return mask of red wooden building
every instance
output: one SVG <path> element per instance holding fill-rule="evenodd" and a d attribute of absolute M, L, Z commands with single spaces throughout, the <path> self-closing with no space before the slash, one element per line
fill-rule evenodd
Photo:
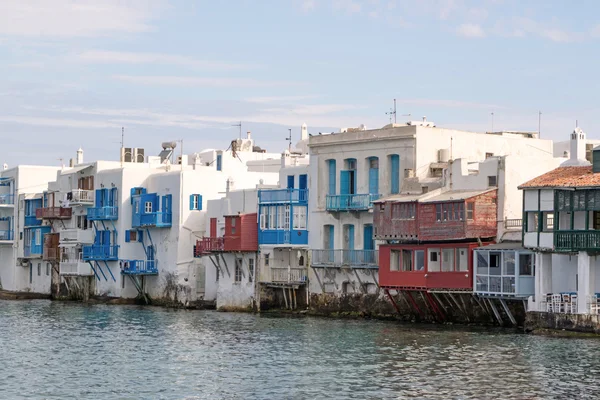
<path fill-rule="evenodd" d="M 223 237 L 217 237 L 217 218 L 211 218 L 210 223 L 210 236 L 198 240 L 194 249 L 194 257 L 199 257 L 216 252 L 258 252 L 258 226 L 257 213 L 249 213 L 235 215 L 225 216 L 225 229 Z"/>
<path fill-rule="evenodd" d="M 437 195 L 429 194 L 416 196 L 412 195 L 402 195 L 379 200 L 374 207 L 374 218 L 375 238 L 388 242 L 379 246 L 379 272 L 380 286 L 387 289 L 435 291 L 452 290 L 463 290 L 472 291 L 473 283 L 473 249 L 483 242 L 493 241 L 497 231 L 497 189 L 473 191 L 447 191 Z"/>

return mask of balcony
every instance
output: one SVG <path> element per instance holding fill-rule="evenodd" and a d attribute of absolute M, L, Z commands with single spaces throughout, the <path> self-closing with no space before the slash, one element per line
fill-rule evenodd
<path fill-rule="evenodd" d="M 145 213 L 140 215 L 139 226 L 131 226 L 135 228 L 138 227 L 155 227 L 159 228 L 164 227 L 172 227 L 172 213 L 168 212 L 164 212 L 160 211 L 160 212 Z"/>
<path fill-rule="evenodd" d="M 119 245 L 90 245 L 83 247 L 83 257 L 82 257 L 84 261 L 118 261 Z"/>
<path fill-rule="evenodd" d="M 43 251 L 42 258 L 45 261 L 59 261 L 60 257 L 60 253 L 59 248 L 55 247 L 48 248 L 44 247 Z"/>
<path fill-rule="evenodd" d="M 576 251 L 597 251 L 600 247 L 600 231 L 554 231 L 554 246 L 556 251 L 565 251 L 569 252 Z"/>
<path fill-rule="evenodd" d="M 70 199 L 69 199 L 72 204 L 93 205 L 94 203 L 94 190 L 89 190 L 78 189 L 71 191 L 69 195 Z"/>
<path fill-rule="evenodd" d="M 14 206 L 14 195 L 12 194 L 0 194 L 0 206 Z"/>
<path fill-rule="evenodd" d="M 271 268 L 271 283 L 278 283 L 282 284 L 287 283 L 294 283 L 298 284 L 301 283 L 305 283 L 307 279 L 307 272 L 306 268 Z"/>
<path fill-rule="evenodd" d="M 0 241 L 8 242 L 9 241 L 13 241 L 14 239 L 14 231 L 10 230 L 0 230 Z"/>
<path fill-rule="evenodd" d="M 64 244 L 71 243 L 81 243 L 92 244 L 94 241 L 94 233 L 93 229 L 85 229 L 87 230 L 79 229 L 64 229 L 60 231 L 60 243 Z"/>
<path fill-rule="evenodd" d="M 379 199 L 380 195 L 378 194 L 345 194 L 341 195 L 326 195 L 326 207 L 327 211 L 367 211 L 373 207 L 373 201 Z"/>
<path fill-rule="evenodd" d="M 24 227 L 30 227 L 41 226 L 42 224 L 42 220 L 37 218 L 37 216 L 35 215 L 26 215 L 24 218 Z"/>
<path fill-rule="evenodd" d="M 312 254 L 311 265 L 319 267 L 334 267 L 339 268 L 344 267 L 355 268 L 378 269 L 378 250 L 312 250 Z"/>
<path fill-rule="evenodd" d="M 36 219 L 70 219 L 72 215 L 72 209 L 63 207 L 46 207 L 44 208 L 38 208 L 36 211 Z"/>
<path fill-rule="evenodd" d="M 127 275 L 154 275 L 158 274 L 158 260 L 122 260 L 122 274 Z"/>
<path fill-rule="evenodd" d="M 259 204 L 269 204 L 292 203 L 306 203 L 308 200 L 308 189 L 276 189 L 272 190 L 259 190 L 258 195 Z"/>
<path fill-rule="evenodd" d="M 259 230 L 259 245 L 283 245 L 287 244 L 292 245 L 308 245 L 308 230 Z"/>
<path fill-rule="evenodd" d="M 106 206 L 107 207 L 102 207 L 88 208 L 87 213 L 87 219 L 90 220 L 102 221 L 113 220 L 118 220 L 118 207 Z"/>
<path fill-rule="evenodd" d="M 42 246 L 40 245 L 36 245 L 32 246 L 28 244 L 24 245 L 24 257 L 27 258 L 38 258 L 42 256 L 43 251 L 42 250 Z"/>
<path fill-rule="evenodd" d="M 522 229 L 522 225 L 523 221 L 522 219 L 505 219 L 504 224 L 504 228 L 507 229 Z"/>
<path fill-rule="evenodd" d="M 211 254 L 213 252 L 220 252 L 224 251 L 224 237 L 204 237 L 197 241 L 194 247 L 194 257 L 201 257 L 205 255 Z"/>

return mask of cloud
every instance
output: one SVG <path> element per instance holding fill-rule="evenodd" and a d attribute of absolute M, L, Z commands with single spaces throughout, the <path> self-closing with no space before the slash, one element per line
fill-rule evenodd
<path fill-rule="evenodd" d="M 244 99 L 244 101 L 252 103 L 264 104 L 275 103 L 290 103 L 313 98 L 318 97 L 314 95 L 301 95 L 299 96 L 274 96 L 256 97 L 252 97 Z"/>
<path fill-rule="evenodd" d="M 342 11 L 351 14 L 359 13 L 362 9 L 362 5 L 358 1 L 350 0 L 333 0 L 332 3 L 334 10 Z"/>
<path fill-rule="evenodd" d="M 456 33 L 460 36 L 468 38 L 482 38 L 486 36 L 484 30 L 480 25 L 476 24 L 462 24 L 456 29 Z"/>
<path fill-rule="evenodd" d="M 148 31 L 152 29 L 149 22 L 163 6 L 163 2 L 159 0 L 130 0 L 126 1 L 114 0 L 74 0 L 2 0 L 0 4 L 0 35 L 36 37 L 85 37 L 114 35 L 125 32 L 135 33 Z"/>
<path fill-rule="evenodd" d="M 301 9 L 305 12 L 309 12 L 314 10 L 316 7 L 316 0 L 303 0 L 300 5 Z"/>
<path fill-rule="evenodd" d="M 535 36 L 543 39 L 547 39 L 557 43 L 569 43 L 583 40 L 587 37 L 594 37 L 594 29 L 587 33 L 579 32 L 572 32 L 553 27 L 557 22 L 553 22 L 551 27 L 544 23 L 536 21 L 530 18 L 520 17 L 514 17 L 507 21 L 503 20 L 497 21 L 495 32 L 500 36 L 524 38 L 530 36 Z"/>
<path fill-rule="evenodd" d="M 86 63 L 105 64 L 157 64 L 183 66 L 197 68 L 225 70 L 229 70 L 249 68 L 249 66 L 240 64 L 231 64 L 197 59 L 190 57 L 178 55 L 155 53 L 144 53 L 116 51 L 90 50 L 79 54 L 75 56 L 76 60 Z"/>
<path fill-rule="evenodd" d="M 83 120 L 77 119 L 52 118 L 44 117 L 19 116 L 0 116 L 0 123 L 13 123 L 17 124 L 38 126 L 55 127 L 84 128 L 119 128 L 120 125 L 104 121 Z"/>
<path fill-rule="evenodd" d="M 266 87 L 289 86 L 299 85 L 299 82 L 273 81 L 264 81 L 247 78 L 207 78 L 183 76 L 144 76 L 122 75 L 115 75 L 111 78 L 121 81 L 136 84 L 152 86 L 182 86 L 187 87 L 191 86 L 208 87 Z"/>
<path fill-rule="evenodd" d="M 457 108 L 485 109 L 505 109 L 506 107 L 501 105 L 481 103 L 472 102 L 456 100 L 430 99 L 398 99 L 396 103 L 414 105 L 430 106 L 434 107 Z"/>

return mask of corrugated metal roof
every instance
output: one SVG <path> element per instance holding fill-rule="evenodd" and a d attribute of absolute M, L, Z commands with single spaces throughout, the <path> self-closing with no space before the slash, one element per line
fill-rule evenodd
<path fill-rule="evenodd" d="M 483 250 L 525 250 L 527 249 L 523 248 L 521 242 L 503 242 L 501 243 L 493 244 L 485 246 L 479 247 L 476 249 Z"/>
<path fill-rule="evenodd" d="M 519 189 L 534 188 L 538 188 L 567 187 L 589 187 L 600 186 L 600 173 L 593 173 L 592 166 L 564 166 L 555 169 L 549 172 L 539 176 L 519 186 Z"/>
<path fill-rule="evenodd" d="M 427 194 L 420 193 L 422 194 L 397 194 L 384 197 L 380 198 L 372 203 L 396 202 L 408 202 L 417 201 L 419 198 L 427 196 Z"/>
<path fill-rule="evenodd" d="M 468 199 L 469 198 L 492 191 L 497 189 L 492 187 L 492 189 L 480 190 L 458 190 L 448 191 L 444 192 L 439 195 L 422 200 L 423 203 L 438 202 L 451 201 Z"/>

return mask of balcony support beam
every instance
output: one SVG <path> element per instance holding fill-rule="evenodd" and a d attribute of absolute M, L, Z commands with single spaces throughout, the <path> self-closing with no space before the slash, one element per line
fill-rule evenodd
<path fill-rule="evenodd" d="M 90 266 L 94 274 L 98 280 L 98 281 L 102 281 L 101 280 L 98 274 L 91 261 L 88 261 L 88 263 Z"/>
<path fill-rule="evenodd" d="M 140 276 L 130 275 L 129 276 L 140 296 L 141 295 L 142 296 L 146 304 L 150 304 L 150 303 L 149 299 L 144 290 L 144 276 Z M 138 278 L 140 279 L 138 282 Z"/>
<path fill-rule="evenodd" d="M 493 302 L 490 298 L 487 298 L 487 300 L 493 312 L 495 317 L 501 327 L 503 325 L 503 321 L 501 317 L 499 312 Z"/>
<path fill-rule="evenodd" d="M 503 307 L 505 312 L 510 320 L 513 326 L 517 326 L 517 324 L 516 320 L 512 314 L 509 308 L 504 299 L 500 298 L 500 302 Z"/>
<path fill-rule="evenodd" d="M 313 269 L 314 274 L 321 289 L 322 293 L 325 293 L 324 287 L 322 282 L 319 276 L 318 271 L 318 270 L 313 267 L 312 269 Z"/>
<path fill-rule="evenodd" d="M 115 283 L 116 281 L 116 280 L 106 260 L 104 260 L 105 265 L 112 278 Z"/>
<path fill-rule="evenodd" d="M 358 273 L 357 269 L 353 269 L 356 277 L 360 285 L 361 289 L 362 292 L 366 294 L 367 292 L 367 290 L 365 286 L 359 276 Z"/>
<path fill-rule="evenodd" d="M 221 259 L 222 260 L 225 267 L 226 271 L 228 275 L 228 277 L 231 277 L 230 272 L 228 268 L 227 262 L 226 261 L 222 253 L 219 254 L 219 255 Z"/>

